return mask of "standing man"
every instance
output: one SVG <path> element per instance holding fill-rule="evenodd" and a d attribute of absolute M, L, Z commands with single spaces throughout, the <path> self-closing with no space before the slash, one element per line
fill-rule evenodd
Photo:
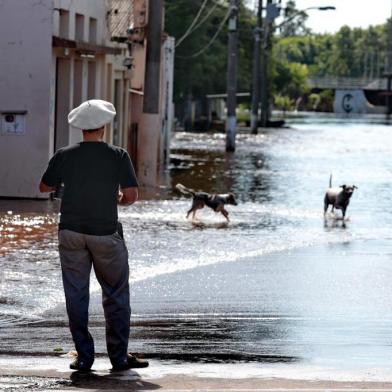
<path fill-rule="evenodd" d="M 78 356 L 76 360 L 69 365 L 71 369 L 89 371 L 94 361 L 94 343 L 88 329 L 89 286 L 90 274 L 92 265 L 102 289 L 102 301 L 106 323 L 106 339 L 108 355 L 115 371 L 149 366 L 147 362 L 128 354 L 128 345 L 130 326 L 129 281 L 128 252 L 118 224 L 117 203 L 128 206 L 138 199 L 138 184 L 129 155 L 124 149 L 109 145 L 103 141 L 105 125 L 113 120 L 116 113 L 114 106 L 108 102 L 100 100 L 89 100 L 70 112 L 68 116 L 69 124 L 83 131 L 83 142 L 58 150 L 50 161 L 39 186 L 40 192 L 52 192 L 62 183 L 64 187 L 59 228 L 59 250 L 66 304 L 70 329 Z"/>

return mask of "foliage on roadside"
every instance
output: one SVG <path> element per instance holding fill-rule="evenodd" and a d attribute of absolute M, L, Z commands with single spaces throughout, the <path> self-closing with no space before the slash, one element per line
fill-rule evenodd
<path fill-rule="evenodd" d="M 239 103 L 241 104 L 237 105 L 236 113 L 237 121 L 238 124 L 245 123 L 248 121 L 249 121 L 250 111 L 249 105 L 243 103 Z"/>
<path fill-rule="evenodd" d="M 295 101 L 289 97 L 290 96 L 277 94 L 274 97 L 274 106 L 279 110 L 283 111 L 283 115 L 286 111 L 290 111 L 295 109 Z"/>
<path fill-rule="evenodd" d="M 310 111 L 329 112 L 333 111 L 334 92 L 331 90 L 324 90 L 319 93 L 312 93 L 307 96 L 307 100 L 303 103 L 303 108 Z"/>

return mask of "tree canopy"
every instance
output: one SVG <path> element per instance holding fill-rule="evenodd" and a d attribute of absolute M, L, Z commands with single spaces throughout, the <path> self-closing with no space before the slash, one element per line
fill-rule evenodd
<path fill-rule="evenodd" d="M 176 47 L 175 58 L 175 100 L 182 100 L 189 94 L 195 97 L 199 97 L 209 93 L 220 93 L 226 91 L 227 43 L 227 30 L 228 2 L 222 2 L 216 1 L 208 1 L 196 25 L 201 24 Z M 241 0 L 239 12 L 241 16 L 239 22 L 239 40 L 241 44 L 239 48 L 238 71 L 238 86 L 244 86 L 245 91 L 249 89 L 252 63 L 251 56 L 253 45 L 252 29 L 255 23 L 255 16 L 244 4 Z M 165 28 L 168 33 L 176 38 L 177 43 L 192 23 L 205 0 L 165 0 L 166 11 Z M 214 38 L 219 29 L 220 33 Z"/>
<path fill-rule="evenodd" d="M 287 37 L 278 37 L 275 46 L 275 54 L 282 60 L 290 62 L 298 62 L 307 66 L 310 75 L 338 77 L 361 77 L 374 78 L 381 77 L 385 71 L 388 52 L 387 47 L 388 35 L 387 24 L 376 26 L 371 26 L 366 29 L 343 26 L 336 34 L 316 34 L 302 35 Z"/>
<path fill-rule="evenodd" d="M 387 50 L 388 40 L 392 39 L 388 31 L 388 23 L 378 26 L 372 26 L 366 29 L 344 26 L 335 34 L 312 34 L 306 26 L 307 13 L 296 11 L 295 0 L 289 0 L 283 16 L 288 21 L 276 32 L 272 42 L 272 55 L 270 56 L 269 81 L 273 92 L 280 95 L 286 95 L 294 99 L 306 92 L 306 81 L 308 76 L 320 76 L 375 77 L 382 76 L 386 69 Z M 210 93 L 222 93 L 226 91 L 227 47 L 228 36 L 227 21 L 229 1 L 221 0 L 165 0 L 165 31 L 175 37 L 178 44 L 175 50 L 175 101 L 179 103 L 184 102 L 188 96 L 199 99 Z M 254 11 L 247 8 L 245 0 L 240 0 L 239 21 L 238 91 L 250 91 L 253 56 L 253 31 L 257 21 Z M 388 22 L 392 32 L 392 21 Z"/>

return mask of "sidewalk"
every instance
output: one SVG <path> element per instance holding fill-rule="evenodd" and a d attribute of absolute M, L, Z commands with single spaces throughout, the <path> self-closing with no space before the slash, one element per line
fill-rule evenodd
<path fill-rule="evenodd" d="M 324 380 L 311 379 L 268 377 L 268 372 L 262 372 L 260 376 L 249 376 L 231 378 L 228 372 L 234 364 L 223 364 L 214 366 L 215 371 L 221 367 L 222 374 L 212 372 L 208 364 L 199 364 L 165 363 L 152 360 L 149 368 L 136 371 L 113 373 L 108 372 L 108 364 L 106 359 L 99 358 L 94 365 L 94 372 L 86 374 L 75 372 L 70 372 L 68 368 L 69 358 L 53 357 L 31 357 L 19 358 L 1 356 L 0 361 L 0 391 L 6 391 L 27 390 L 32 391 L 77 391 L 81 390 L 85 392 L 105 390 L 110 391 L 154 390 L 171 391 L 189 391 L 193 390 L 202 391 L 278 391 L 392 391 L 392 381 L 371 381 L 374 376 L 370 374 L 359 381 L 360 375 L 344 381 L 331 378 Z M 246 364 L 238 364 L 240 368 L 246 368 Z"/>

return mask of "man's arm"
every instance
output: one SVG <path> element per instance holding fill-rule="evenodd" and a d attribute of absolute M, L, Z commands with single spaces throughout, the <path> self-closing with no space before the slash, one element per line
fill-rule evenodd
<path fill-rule="evenodd" d="M 138 188 L 136 187 L 129 187 L 125 188 L 121 188 L 119 195 L 118 202 L 121 205 L 130 205 L 137 201 L 138 197 Z"/>
<path fill-rule="evenodd" d="M 62 161 L 61 154 L 61 150 L 58 150 L 53 156 L 50 160 L 47 168 L 41 179 L 39 186 L 39 192 L 44 193 L 52 192 L 56 190 L 56 185 L 61 182 L 61 167 Z"/>
<path fill-rule="evenodd" d="M 43 182 L 41 181 L 39 185 L 39 191 L 42 193 L 46 193 L 55 191 L 55 187 L 52 187 L 47 185 Z"/>
<path fill-rule="evenodd" d="M 123 205 L 130 205 L 134 203 L 138 198 L 138 184 L 135 173 L 129 154 L 123 149 L 120 165 L 119 181 L 120 189 L 118 199 L 118 204 Z"/>

